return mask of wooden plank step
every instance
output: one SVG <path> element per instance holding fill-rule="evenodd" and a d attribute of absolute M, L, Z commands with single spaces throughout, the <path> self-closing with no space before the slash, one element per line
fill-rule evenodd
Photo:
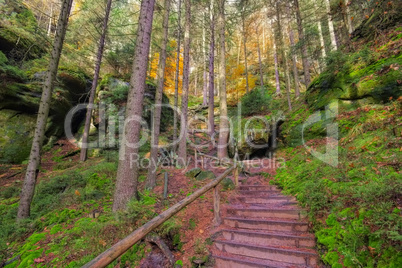
<path fill-rule="evenodd" d="M 240 194 L 245 196 L 262 197 L 281 196 L 282 195 L 280 191 L 278 190 L 239 190 L 239 192 Z"/>
<path fill-rule="evenodd" d="M 276 186 L 272 185 L 240 185 L 239 188 L 241 190 L 268 190 L 279 191 Z"/>
<path fill-rule="evenodd" d="M 250 258 L 233 254 L 226 253 L 222 254 L 223 253 L 217 254 L 215 253 L 211 255 L 215 260 L 215 267 L 222 268 L 303 268 L 307 267 L 304 265 L 287 264 L 287 263 L 273 261 Z"/>
<path fill-rule="evenodd" d="M 307 212 L 303 210 L 297 209 L 274 208 L 254 207 L 250 207 L 244 208 L 228 206 L 227 209 L 227 213 L 235 216 L 251 218 L 270 218 L 287 219 L 291 219 L 298 220 L 303 219 L 307 217 Z"/>
<path fill-rule="evenodd" d="M 262 259 L 288 263 L 300 265 L 316 266 L 318 262 L 318 255 L 310 251 L 291 248 L 282 248 L 276 247 L 255 245 L 224 240 L 215 240 L 215 245 L 220 251 L 243 256 Z"/>
<path fill-rule="evenodd" d="M 295 198 L 281 195 L 272 196 L 268 197 L 262 197 L 246 196 L 242 195 L 244 196 L 238 196 L 234 199 L 238 201 L 239 202 L 249 204 L 274 204 L 278 203 L 287 202 L 297 203 Z"/>
<path fill-rule="evenodd" d="M 239 242 L 243 242 L 251 244 L 263 245 L 278 246 L 285 246 L 299 248 L 313 248 L 315 245 L 315 241 L 314 236 L 310 235 L 304 235 L 288 233 L 278 233 L 266 232 L 250 230 L 243 230 L 223 229 L 222 234 L 225 239 Z"/>
<path fill-rule="evenodd" d="M 250 229 L 259 230 L 273 231 L 296 232 L 306 232 L 308 229 L 308 223 L 306 222 L 300 221 L 268 219 L 247 219 L 239 217 L 227 217 L 223 219 L 224 224 L 232 228 Z"/>

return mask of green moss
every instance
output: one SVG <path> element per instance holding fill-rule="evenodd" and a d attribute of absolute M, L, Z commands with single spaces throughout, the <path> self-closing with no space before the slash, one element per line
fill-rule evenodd
<path fill-rule="evenodd" d="M 349 113 L 341 114 L 337 118 L 342 137 L 339 149 L 339 167 L 333 167 L 326 165 L 316 158 L 310 155 L 303 147 L 289 148 L 283 151 L 287 157 L 286 169 L 278 169 L 273 183 L 283 188 L 286 193 L 296 195 L 299 202 L 308 209 L 310 218 L 313 223 L 316 236 L 321 249 L 324 262 L 333 267 L 374 267 L 381 262 L 381 268 L 398 262 L 398 257 L 385 255 L 388 249 L 395 252 L 400 249 L 400 242 L 402 238 L 397 231 L 402 225 L 396 200 L 397 192 L 402 191 L 402 182 L 394 166 L 379 166 L 378 163 L 387 163 L 397 162 L 398 150 L 388 144 L 400 143 L 394 133 L 393 128 L 401 119 L 399 102 L 394 102 L 386 106 L 378 106 L 374 108 L 368 106 Z M 314 150 L 322 150 L 324 146 L 313 144 Z M 298 119 L 297 111 L 291 118 Z M 316 219 L 326 219 L 320 222 Z"/>

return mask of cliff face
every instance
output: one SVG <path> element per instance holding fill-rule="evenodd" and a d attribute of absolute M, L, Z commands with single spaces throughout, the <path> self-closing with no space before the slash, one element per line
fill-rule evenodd
<path fill-rule="evenodd" d="M 376 8 L 371 16 L 364 21 L 351 35 L 352 42 L 349 48 L 349 52 L 341 51 L 334 52 L 328 57 L 326 62 L 327 68 L 310 86 L 307 91 L 306 98 L 310 106 L 315 109 L 321 109 L 333 101 L 337 100 L 341 104 L 358 107 L 363 104 L 374 104 L 385 103 L 392 99 L 396 99 L 402 95 L 402 54 L 400 49 L 402 46 L 402 2 L 398 1 L 379 1 Z"/>

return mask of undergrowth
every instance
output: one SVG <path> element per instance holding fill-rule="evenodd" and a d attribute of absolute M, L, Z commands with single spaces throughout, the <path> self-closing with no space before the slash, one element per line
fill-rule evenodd
<path fill-rule="evenodd" d="M 308 209 L 310 218 L 313 223 L 313 228 L 318 240 L 318 248 L 324 262 L 333 267 L 402 267 L 401 245 L 402 237 L 400 233 L 402 226 L 400 204 L 402 185 L 400 169 L 401 165 L 401 152 L 402 142 L 401 138 L 402 98 L 385 106 L 367 106 L 348 112 L 341 113 L 335 120 L 339 127 L 340 132 L 339 149 L 339 164 L 336 168 L 326 164 L 309 154 L 309 150 L 325 151 L 325 141 L 312 130 L 316 138 L 307 143 L 308 149 L 303 146 L 291 147 L 281 150 L 281 154 L 288 160 L 284 169 L 279 169 L 273 183 L 283 188 L 286 193 L 295 195 L 300 203 Z M 295 110 L 290 116 L 294 119 L 293 128 L 307 118 L 308 114 L 301 116 L 299 111 Z"/>

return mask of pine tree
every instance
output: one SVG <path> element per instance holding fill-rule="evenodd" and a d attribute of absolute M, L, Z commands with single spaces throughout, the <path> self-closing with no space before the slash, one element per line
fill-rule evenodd
<path fill-rule="evenodd" d="M 57 25 L 57 29 L 50 60 L 43 88 L 38 114 L 33 141 L 26 173 L 20 197 L 20 203 L 18 208 L 17 219 L 22 219 L 30 217 L 30 208 L 34 193 L 38 173 L 41 160 L 41 155 L 47 120 L 49 112 L 50 104 L 54 85 L 53 84 L 56 78 L 60 57 L 67 28 L 69 16 L 71 9 L 73 0 L 63 0 L 61 11 Z"/>
<path fill-rule="evenodd" d="M 139 19 L 139 25 L 137 33 L 135 53 L 134 52 L 133 71 L 131 77 L 126 109 L 126 113 L 123 137 L 120 145 L 118 169 L 117 174 L 116 187 L 113 200 L 113 212 L 125 209 L 128 202 L 133 198 L 138 199 L 138 195 L 137 191 L 139 164 L 134 158 L 138 158 L 140 136 L 143 107 L 144 93 L 146 84 L 147 68 L 149 57 L 150 44 L 154 10 L 155 0 L 143 0 L 141 4 Z"/>
<path fill-rule="evenodd" d="M 108 0 L 105 11 L 105 15 L 103 23 L 102 31 L 99 43 L 96 62 L 95 65 L 94 77 L 92 83 L 89 101 L 87 109 L 85 124 L 84 131 L 82 139 L 82 143 L 80 159 L 81 161 L 85 161 L 87 158 L 87 151 L 88 147 L 87 145 L 90 127 L 92 114 L 92 107 L 94 103 L 95 96 L 98 83 L 99 75 L 103 54 L 105 44 L 105 40 L 107 32 L 109 17 L 111 9 L 112 0 Z"/>

